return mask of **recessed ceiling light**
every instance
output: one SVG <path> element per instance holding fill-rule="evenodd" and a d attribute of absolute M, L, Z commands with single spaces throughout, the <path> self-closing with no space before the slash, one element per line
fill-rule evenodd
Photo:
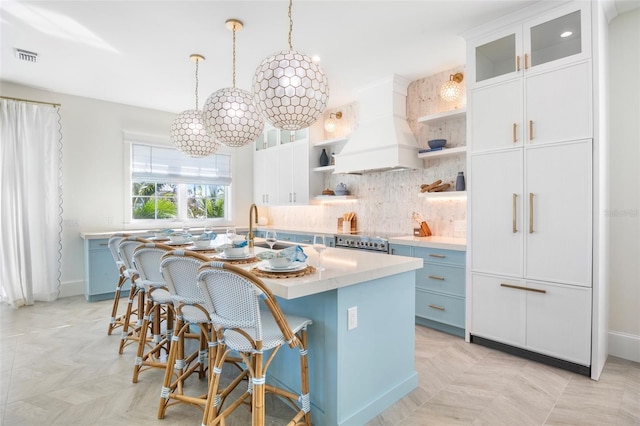
<path fill-rule="evenodd" d="M 566 31 L 560 34 L 561 37 L 564 38 L 571 36 L 573 33 L 570 31 Z"/>

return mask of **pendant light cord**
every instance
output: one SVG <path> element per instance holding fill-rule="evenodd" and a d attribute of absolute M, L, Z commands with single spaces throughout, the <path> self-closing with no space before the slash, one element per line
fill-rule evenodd
<path fill-rule="evenodd" d="M 289 28 L 288 38 L 289 50 L 293 50 L 292 43 L 292 35 L 293 27 L 292 10 L 293 0 L 290 0 L 288 12 L 289 22 L 290 23 Z"/>
<path fill-rule="evenodd" d="M 196 81 L 195 88 L 195 109 L 198 110 L 199 101 L 198 100 L 198 88 L 199 82 L 198 77 L 198 73 L 199 59 L 195 59 L 195 83 Z"/>
<path fill-rule="evenodd" d="M 232 32 L 233 36 L 232 37 L 233 41 L 232 56 L 232 74 L 233 88 L 237 87 L 236 86 L 236 26 L 234 23 Z"/>

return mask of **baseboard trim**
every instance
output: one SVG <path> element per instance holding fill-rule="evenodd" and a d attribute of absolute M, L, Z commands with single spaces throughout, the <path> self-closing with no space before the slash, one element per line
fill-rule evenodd
<path fill-rule="evenodd" d="M 591 367 L 586 366 L 563 360 L 535 352 L 505 344 L 477 336 L 471 335 L 471 343 L 475 343 L 487 347 L 505 352 L 514 355 L 555 367 L 560 368 L 580 374 L 589 377 L 591 376 Z"/>
<path fill-rule="evenodd" d="M 614 331 L 608 331 L 608 351 L 609 355 L 640 363 L 640 336 Z"/>
<path fill-rule="evenodd" d="M 59 289 L 59 298 L 69 297 L 73 296 L 84 295 L 84 281 L 80 280 L 76 281 L 70 281 L 62 282 Z"/>

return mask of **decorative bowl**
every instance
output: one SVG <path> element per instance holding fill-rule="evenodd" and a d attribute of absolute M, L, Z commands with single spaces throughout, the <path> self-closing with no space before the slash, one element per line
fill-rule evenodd
<path fill-rule="evenodd" d="M 276 268 L 285 268 L 291 265 L 292 261 L 287 257 L 275 257 L 277 258 L 268 259 L 268 261 L 271 267 Z"/>
<path fill-rule="evenodd" d="M 225 248 L 223 253 L 228 257 L 239 257 L 245 254 L 245 247 L 227 247 L 229 248 Z"/>
<path fill-rule="evenodd" d="M 211 243 L 211 240 L 209 239 L 197 239 L 193 241 L 193 242 L 196 248 L 203 249 L 210 247 Z"/>
<path fill-rule="evenodd" d="M 188 238 L 188 235 L 183 233 L 173 233 L 168 235 L 169 238 L 172 243 L 180 244 L 186 242 Z"/>
<path fill-rule="evenodd" d="M 428 144 L 431 149 L 435 149 L 442 148 L 446 145 L 447 140 L 445 139 L 434 139 L 428 141 Z"/>

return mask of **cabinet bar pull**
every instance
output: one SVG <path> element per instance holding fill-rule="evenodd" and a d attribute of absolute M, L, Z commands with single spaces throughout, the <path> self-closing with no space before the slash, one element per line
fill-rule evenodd
<path fill-rule="evenodd" d="M 528 63 L 528 54 L 525 53 L 524 58 L 524 66 L 525 70 L 529 68 Z"/>
<path fill-rule="evenodd" d="M 512 201 L 512 232 L 515 233 L 517 232 L 517 194 L 513 192 Z"/>
<path fill-rule="evenodd" d="M 502 283 L 501 282 L 500 286 L 503 287 L 528 291 L 546 294 L 546 290 L 531 288 L 520 286 L 510 284 Z"/>
<path fill-rule="evenodd" d="M 516 56 L 516 71 L 520 71 L 520 56 Z"/>
<path fill-rule="evenodd" d="M 515 123 L 513 123 L 513 143 L 517 143 L 517 124 Z"/>
<path fill-rule="evenodd" d="M 529 233 L 533 233 L 534 232 L 533 213 L 533 203 L 534 195 L 533 193 L 529 193 Z"/>
<path fill-rule="evenodd" d="M 445 308 L 441 306 L 430 304 L 428 306 L 433 309 L 439 310 L 441 311 L 445 311 Z"/>
<path fill-rule="evenodd" d="M 108 246 L 108 243 L 99 243 L 100 246 Z"/>
<path fill-rule="evenodd" d="M 434 254 L 430 253 L 429 256 L 432 257 L 440 258 L 444 258 L 447 256 L 439 254 Z"/>
<path fill-rule="evenodd" d="M 534 139 L 533 128 L 533 120 L 530 120 L 529 123 L 529 140 L 533 140 Z"/>
<path fill-rule="evenodd" d="M 440 276 L 429 275 L 428 277 L 431 279 L 444 281 L 445 279 L 444 277 Z"/>

